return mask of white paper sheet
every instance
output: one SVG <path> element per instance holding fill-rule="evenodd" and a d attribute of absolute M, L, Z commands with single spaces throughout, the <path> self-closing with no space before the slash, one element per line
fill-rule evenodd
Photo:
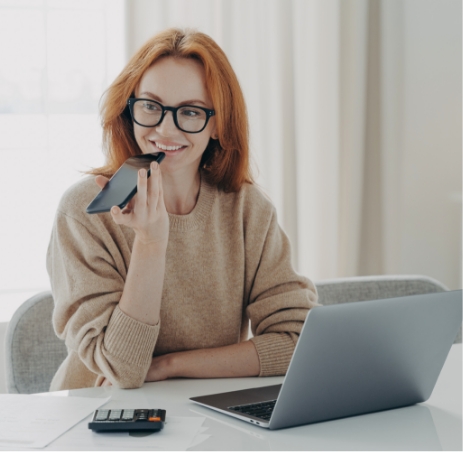
<path fill-rule="evenodd" d="M 167 415 L 166 423 L 162 431 L 138 435 L 125 432 L 121 433 L 97 433 L 88 429 L 88 423 L 92 417 L 89 417 L 77 425 L 65 435 L 55 441 L 46 448 L 46 450 L 109 450 L 113 451 L 122 450 L 186 450 L 194 445 L 198 445 L 210 436 L 203 433 L 202 425 L 206 418 L 202 417 L 185 417 L 171 416 Z"/>
<path fill-rule="evenodd" d="M 26 448 L 43 448 L 108 401 L 110 398 L 59 397 L 49 397 L 45 398 L 41 396 L 16 394 L 0 394 L 0 447 L 9 449 Z"/>

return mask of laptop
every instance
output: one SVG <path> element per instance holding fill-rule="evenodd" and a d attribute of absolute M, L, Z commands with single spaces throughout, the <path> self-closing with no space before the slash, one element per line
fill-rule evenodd
<path fill-rule="evenodd" d="M 189 398 L 195 403 L 264 428 L 277 429 L 341 418 L 407 406 L 425 401 L 430 397 L 444 363 L 462 323 L 462 290 L 317 307 L 310 310 L 307 316 L 287 372 L 283 384 Z"/>

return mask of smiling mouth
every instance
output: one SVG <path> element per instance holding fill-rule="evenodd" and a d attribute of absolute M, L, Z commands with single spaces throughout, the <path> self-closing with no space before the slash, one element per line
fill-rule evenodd
<path fill-rule="evenodd" d="M 169 146 L 163 145 L 159 143 L 153 141 L 149 141 L 153 144 L 159 149 L 165 152 L 174 152 L 185 148 L 187 146 Z"/>

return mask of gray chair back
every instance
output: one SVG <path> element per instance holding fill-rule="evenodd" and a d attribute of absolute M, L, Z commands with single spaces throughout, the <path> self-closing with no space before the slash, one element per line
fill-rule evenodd
<path fill-rule="evenodd" d="M 319 302 L 323 305 L 329 305 L 349 302 L 373 300 L 439 292 L 448 290 L 443 284 L 432 278 L 419 275 L 388 275 L 382 276 L 353 277 L 319 281 L 315 284 L 317 288 L 319 296 Z M 454 343 L 462 343 L 462 331 L 461 327 Z"/>
<path fill-rule="evenodd" d="M 48 391 L 51 381 L 59 366 L 67 356 L 67 350 L 64 342 L 57 337 L 52 327 L 52 315 L 54 303 L 50 290 L 35 295 L 23 303 L 14 314 L 7 328 L 5 340 L 5 364 L 7 389 L 8 393 L 15 393 L 28 394 Z"/>

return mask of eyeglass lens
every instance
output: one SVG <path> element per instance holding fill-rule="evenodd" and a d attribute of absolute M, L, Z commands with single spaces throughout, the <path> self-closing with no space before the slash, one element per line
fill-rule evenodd
<path fill-rule="evenodd" d="M 204 127 L 207 120 L 207 116 L 205 111 L 199 108 L 193 106 L 180 107 L 176 112 L 177 125 L 183 130 L 189 132 L 198 132 Z M 133 106 L 133 113 L 135 121 L 141 125 L 149 127 L 155 126 L 161 121 L 162 115 L 162 107 L 158 102 L 143 100 L 137 100 Z"/>

